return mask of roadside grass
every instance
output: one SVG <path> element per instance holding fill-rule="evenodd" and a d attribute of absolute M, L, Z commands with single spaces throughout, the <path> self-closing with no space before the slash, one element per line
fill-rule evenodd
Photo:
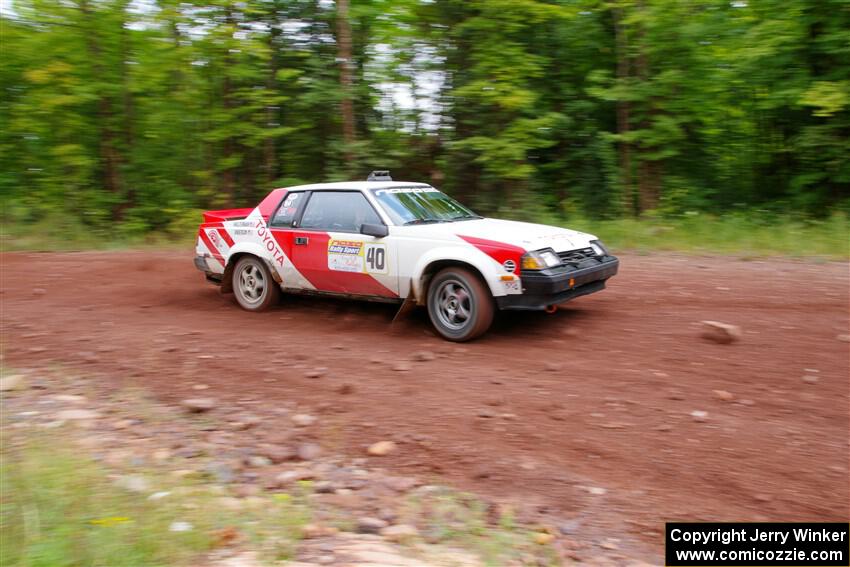
<path fill-rule="evenodd" d="M 53 567 L 85 565 L 102 565 L 112 567 L 163 565 L 175 566 L 195 564 L 199 556 L 225 543 L 233 534 L 252 542 L 266 555 L 278 559 L 290 558 L 300 537 L 301 527 L 309 521 L 305 495 L 276 495 L 235 511 L 221 504 L 223 489 L 215 485 L 174 478 L 147 469 L 142 477 L 157 491 L 168 495 L 156 500 L 148 499 L 149 491 L 142 493 L 132 492 L 118 486 L 110 474 L 92 459 L 85 457 L 55 429 L 36 432 L 4 432 L 2 439 L 2 462 L 0 466 L 0 565 L 22 567 Z M 191 529 L 175 532 L 180 526 Z"/>
<path fill-rule="evenodd" d="M 68 251 L 91 250 L 117 250 L 129 248 L 158 248 L 181 247 L 191 248 L 197 235 L 197 230 L 202 220 L 201 211 L 190 211 L 186 219 L 160 230 L 138 230 L 127 224 L 117 224 L 108 229 L 88 226 L 75 219 L 54 215 L 34 223 L 15 222 L 7 218 L 0 219 L 0 250 L 5 252 L 14 251 Z"/>
<path fill-rule="evenodd" d="M 80 447 L 77 437 L 92 434 L 67 426 L 14 426 L 18 419 L 5 416 L 0 431 L 0 567 L 55 567 L 89 565 L 120 567 L 193 565 L 217 547 L 235 544 L 270 562 L 293 559 L 306 526 L 316 520 L 313 481 L 299 481 L 287 491 L 242 498 L 233 498 L 225 485 L 217 484 L 209 474 L 196 469 L 190 474 L 175 475 L 158 466 L 101 464 L 94 453 Z M 497 518 L 477 496 L 434 484 L 425 491 L 408 493 L 399 509 L 399 522 L 420 526 L 421 536 L 405 542 L 412 554 L 428 559 L 439 550 L 421 545 L 422 539 L 475 553 L 487 565 L 498 566 L 519 558 L 525 564 L 558 565 L 555 549 L 539 539 L 546 532 L 514 522 L 510 509 L 499 510 Z M 168 418 L 163 409 L 147 398 L 143 390 L 122 389 L 114 397 L 132 408 L 130 414 L 152 424 Z M 323 509 L 324 522 L 343 531 L 353 531 L 356 521 L 348 512 Z M 129 489 L 120 483 L 131 477 L 142 482 L 144 488 Z"/>
<path fill-rule="evenodd" d="M 797 220 L 779 217 L 761 218 L 743 215 L 713 216 L 700 214 L 671 219 L 637 219 L 593 220 L 578 218 L 574 220 L 557 222 L 558 225 L 594 234 L 601 238 L 615 253 L 619 250 L 633 250 L 639 252 L 662 251 L 674 251 L 697 254 L 721 254 L 748 258 L 776 256 L 815 260 L 847 260 L 850 256 L 850 220 L 846 215 L 836 214 L 824 220 Z"/>
<path fill-rule="evenodd" d="M 428 539 L 447 543 L 475 552 L 486 565 L 498 566 L 520 559 L 526 564 L 541 565 L 560 565 L 554 548 L 550 546 L 546 530 L 536 531 L 531 526 L 521 526 L 516 521 L 510 508 L 501 509 L 492 514 L 488 510 L 488 506 L 475 495 L 450 489 L 436 485 L 433 491 L 413 494 L 406 499 L 400 515 L 404 521 L 425 525 L 425 534 Z M 537 541 L 541 536 L 545 539 Z"/>
<path fill-rule="evenodd" d="M 846 214 L 836 213 L 824 220 L 800 219 L 752 212 L 719 216 L 695 213 L 674 218 L 659 218 L 600 220 L 577 217 L 565 219 L 545 214 L 529 220 L 589 232 L 598 236 L 614 251 L 635 251 L 639 252 L 672 251 L 696 254 L 719 254 L 748 258 L 776 256 L 816 260 L 845 260 L 850 258 L 850 219 Z M 44 251 L 105 250 L 132 248 L 191 248 L 201 216 L 198 212 L 187 216 L 179 224 L 160 231 L 137 232 L 117 226 L 115 230 L 107 232 L 89 229 L 75 221 L 44 221 L 37 224 L 3 223 L 0 245 L 3 251 Z"/>
<path fill-rule="evenodd" d="M 205 554 L 236 539 L 242 547 L 259 552 L 261 558 L 271 561 L 293 559 L 304 528 L 314 519 L 311 506 L 312 482 L 301 481 L 288 492 L 237 500 L 227 496 L 227 488 L 211 483 L 203 474 L 177 478 L 154 469 L 131 470 L 132 476 L 143 478 L 149 489 L 134 493 L 115 482 L 126 474 L 106 469 L 79 450 L 61 428 L 25 430 L 4 428 L 0 468 L 0 567 L 54 567 L 88 565 L 119 567 L 194 565 Z M 484 503 L 473 495 L 435 486 L 429 493 L 409 495 L 400 510 L 400 520 L 420 526 L 426 540 L 474 552 L 487 565 L 498 566 L 519 558 L 525 564 L 558 565 L 554 548 L 535 540 L 545 533 L 515 523 L 509 510 L 501 511 L 494 524 Z M 353 518 L 340 515 L 330 523 L 339 529 L 353 530 Z M 415 540 L 406 542 L 414 555 L 430 552 Z M 156 500 L 148 497 L 156 492 L 165 496 Z M 174 531 L 181 524 L 189 530 Z"/>

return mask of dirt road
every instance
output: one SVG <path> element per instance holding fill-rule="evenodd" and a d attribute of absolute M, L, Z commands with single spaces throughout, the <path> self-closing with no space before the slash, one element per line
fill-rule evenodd
<path fill-rule="evenodd" d="M 623 256 L 621 272 L 603 293 L 573 301 L 557 314 L 515 314 L 503 317 L 487 337 L 460 347 L 435 338 L 422 312 L 392 329 L 390 306 L 287 297 L 279 308 L 264 314 L 245 313 L 194 270 L 190 256 L 171 252 L 55 253 L 3 255 L 2 324 L 5 365 L 23 367 L 61 364 L 106 379 L 144 386 L 168 402 L 196 395 L 193 384 L 208 384 L 207 395 L 272 407 L 287 400 L 317 409 L 325 444 L 355 456 L 375 440 L 394 439 L 400 450 L 379 462 L 390 469 L 439 479 L 566 521 L 576 532 L 620 537 L 622 546 L 661 547 L 664 520 L 844 520 L 848 518 L 849 345 L 836 337 L 848 333 L 848 265 L 769 260 L 765 262 L 663 255 Z M 699 322 L 707 318 L 740 325 L 745 333 L 738 344 L 718 345 L 699 338 Z M 419 350 L 436 356 L 433 360 L 413 361 Z M 328 368 L 321 378 L 306 377 L 316 367 Z"/>

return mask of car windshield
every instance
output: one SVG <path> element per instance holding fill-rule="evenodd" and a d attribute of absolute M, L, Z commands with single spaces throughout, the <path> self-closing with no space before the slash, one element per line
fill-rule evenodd
<path fill-rule="evenodd" d="M 482 218 L 466 207 L 438 190 L 431 187 L 401 187 L 385 189 L 373 189 L 373 193 L 381 206 L 396 224 L 407 225 L 457 221 Z"/>

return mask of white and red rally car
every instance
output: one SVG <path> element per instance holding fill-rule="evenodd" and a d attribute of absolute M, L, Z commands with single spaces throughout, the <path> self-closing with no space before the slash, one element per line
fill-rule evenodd
<path fill-rule="evenodd" d="M 281 292 L 314 293 L 426 306 L 435 329 L 446 339 L 465 342 L 482 334 L 490 327 L 496 309 L 542 310 L 604 288 L 606 280 L 617 273 L 619 263 L 594 236 L 572 230 L 536 224 L 484 218 L 426 183 L 393 182 L 387 172 L 373 172 L 368 181 L 305 185 L 273 190 L 256 208 L 206 211 L 198 236 L 194 265 L 225 292 L 233 292 L 239 304 L 248 311 L 262 311 L 277 303 Z"/>

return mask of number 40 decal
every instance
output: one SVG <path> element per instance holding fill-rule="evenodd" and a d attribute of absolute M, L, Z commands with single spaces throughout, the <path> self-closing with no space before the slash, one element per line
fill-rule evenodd
<path fill-rule="evenodd" d="M 387 274 L 386 246 L 382 244 L 366 244 L 366 271 L 372 273 Z"/>

